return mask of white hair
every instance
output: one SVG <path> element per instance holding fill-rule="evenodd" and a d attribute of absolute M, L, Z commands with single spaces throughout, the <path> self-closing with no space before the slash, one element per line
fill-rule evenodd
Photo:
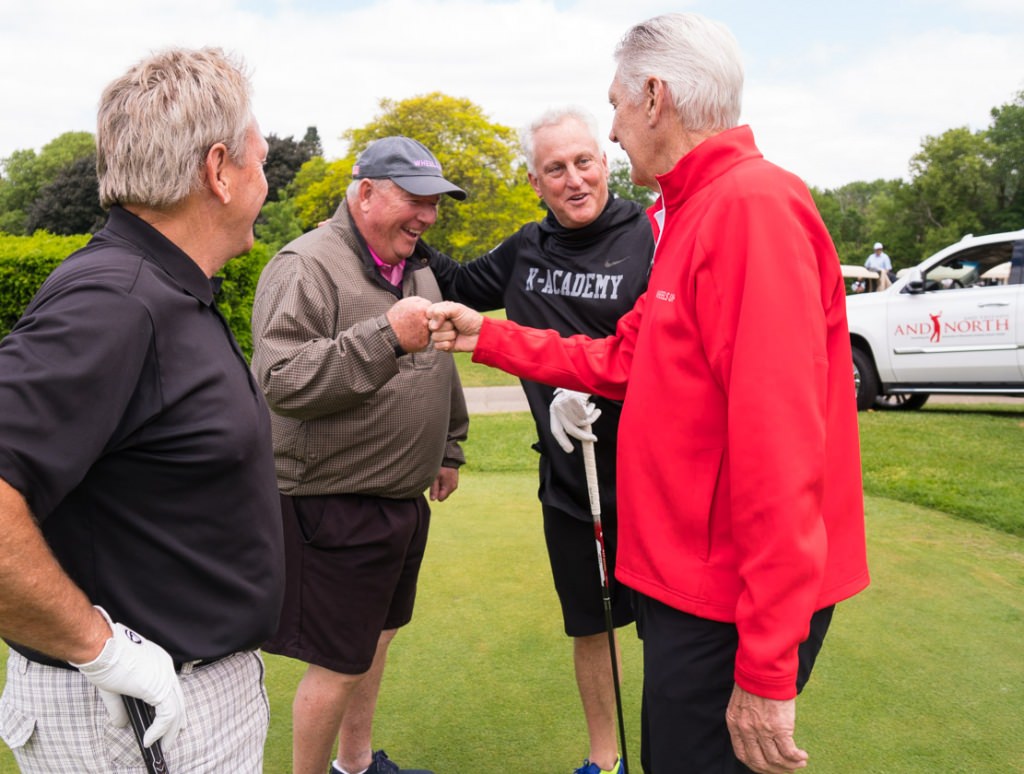
<path fill-rule="evenodd" d="M 744 75 L 739 47 L 733 35 L 723 24 L 693 13 L 673 13 L 655 17 L 632 27 L 617 45 L 614 55 L 617 65 L 616 76 L 628 99 L 633 103 L 640 99 L 647 79 L 653 76 L 663 81 L 667 86 L 682 125 L 689 131 L 708 132 L 723 131 L 738 125 L 741 108 Z"/>
<path fill-rule="evenodd" d="M 535 155 L 535 135 L 540 129 L 552 126 L 557 126 L 572 119 L 585 127 L 599 149 L 601 148 L 600 134 L 597 122 L 593 115 L 584 108 L 576 106 L 565 106 L 547 110 L 519 132 L 521 150 L 525 158 L 528 172 L 532 174 L 536 174 Z"/>
<path fill-rule="evenodd" d="M 360 178 L 358 179 L 353 179 L 348 185 L 346 189 L 346 198 L 354 200 L 358 198 L 358 191 L 363 180 L 369 181 L 374 189 L 387 190 L 392 187 L 398 187 L 390 178 Z"/>

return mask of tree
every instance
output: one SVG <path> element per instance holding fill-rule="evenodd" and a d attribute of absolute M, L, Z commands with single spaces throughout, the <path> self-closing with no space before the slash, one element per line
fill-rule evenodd
<path fill-rule="evenodd" d="M 473 258 L 492 248 L 526 222 L 539 219 L 544 213 L 536 206 L 536 196 L 526 179 L 525 167 L 521 162 L 516 133 L 513 129 L 490 122 L 481 109 L 470 101 L 437 92 L 400 101 L 381 99 L 379 115 L 363 128 L 348 131 L 342 136 L 349 142 L 350 154 L 321 181 L 334 194 L 340 188 L 338 175 L 349 176 L 356 157 L 372 140 L 391 135 L 403 135 L 420 141 L 436 155 L 447 179 L 466 190 L 469 196 L 465 202 L 457 203 L 443 195 L 437 222 L 426 235 L 429 243 L 460 260 Z"/>
<path fill-rule="evenodd" d="M 258 239 L 274 252 L 302 234 L 304 230 L 297 214 L 295 200 L 286 198 L 272 202 L 268 201 L 261 210 L 260 216 L 255 225 L 255 233 Z"/>
<path fill-rule="evenodd" d="M 629 162 L 624 159 L 616 159 L 610 166 L 610 171 L 608 184 L 610 191 L 620 198 L 631 200 L 646 208 L 653 204 L 657 196 L 651 189 L 637 185 L 631 180 L 631 168 Z"/>
<path fill-rule="evenodd" d="M 303 139 L 300 143 L 308 154 L 309 159 L 315 156 L 323 156 L 323 151 L 322 144 L 317 130 L 315 126 L 308 127 Z"/>
<path fill-rule="evenodd" d="M 865 238 L 865 203 L 859 201 L 844 187 L 822 190 L 811 188 L 812 197 L 835 245 L 841 263 L 852 264 L 862 262 L 856 257 L 861 253 L 860 246 Z"/>
<path fill-rule="evenodd" d="M 936 137 L 926 137 L 919 152 L 910 161 L 912 184 L 917 196 L 917 215 L 923 218 L 927 229 L 922 243 L 929 253 L 960 239 L 966 233 L 985 233 L 996 220 L 995 214 L 998 208 L 998 194 L 990 161 L 990 147 L 983 132 L 972 133 L 966 126 L 949 130 Z"/>
<path fill-rule="evenodd" d="M 911 162 L 911 183 L 899 180 L 852 183 L 832 191 L 811 191 L 844 263 L 860 262 L 874 240 L 883 241 L 896 267 L 914 265 L 935 251 L 970 233 L 987 233 L 1024 228 L 1024 92 L 1020 92 L 1012 102 L 990 111 L 994 120 L 988 129 L 972 133 L 967 127 L 956 128 L 934 137 L 926 137 Z"/>
<path fill-rule="evenodd" d="M 344 160 L 328 162 L 321 157 L 315 157 L 302 166 L 289 189 L 289 194 L 294 203 L 294 209 L 302 230 L 309 230 L 333 214 L 344 197 L 346 188 L 351 180 L 352 160 Z"/>
<path fill-rule="evenodd" d="M 0 203 L 6 212 L 17 210 L 23 212 L 28 208 L 41 185 L 38 161 L 38 156 L 33 149 L 15 150 L 11 156 L 0 161 L 0 168 L 3 172 L 3 180 L 0 186 Z"/>
<path fill-rule="evenodd" d="M 998 207 L 994 224 L 998 230 L 1012 230 L 1024 228 L 1024 90 L 1016 95 L 1014 101 L 992 110 L 993 122 L 988 131 L 987 138 L 992 148 L 993 163 L 992 170 L 994 174 Z"/>
<path fill-rule="evenodd" d="M 0 230 L 13 234 L 25 234 L 29 210 L 42 188 L 55 180 L 61 171 L 83 157 L 95 154 L 95 141 L 89 132 L 68 132 L 59 136 L 43 147 L 39 154 L 32 150 L 17 150 L 9 157 L 0 162 Z"/>
<path fill-rule="evenodd" d="M 26 235 L 25 224 L 27 217 L 27 210 L 33 200 L 41 185 L 39 178 L 38 157 L 34 150 L 15 150 L 11 156 L 0 162 L 3 176 L 0 180 L 0 231 L 15 235 Z"/>
<path fill-rule="evenodd" d="M 282 192 L 292 181 L 304 163 L 310 160 L 313 156 L 322 155 L 322 149 L 316 127 L 309 127 L 303 140 L 296 143 L 293 137 L 279 138 L 273 133 L 265 138 L 268 144 L 268 151 L 266 159 L 265 172 L 268 184 L 268 202 L 276 202 Z"/>
<path fill-rule="evenodd" d="M 811 193 L 834 242 L 841 262 L 849 264 L 862 264 L 875 241 L 882 241 L 896 268 L 914 265 L 922 259 L 921 238 L 922 230 L 919 220 L 914 215 L 914 196 L 910 187 L 904 181 L 879 179 L 872 182 L 856 182 L 823 191 L 811 188 Z"/>
<path fill-rule="evenodd" d="M 43 187 L 29 208 L 26 221 L 26 232 L 31 233 L 41 229 L 54 234 L 67 235 L 94 233 L 106 222 L 106 214 L 99 204 L 98 183 L 96 171 L 96 158 L 94 153 L 76 160 L 61 170 L 54 181 Z"/>

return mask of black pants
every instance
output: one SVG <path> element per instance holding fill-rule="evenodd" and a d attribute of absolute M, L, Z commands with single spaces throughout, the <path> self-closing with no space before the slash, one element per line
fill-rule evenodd
<path fill-rule="evenodd" d="M 703 619 L 677 610 L 642 594 L 635 594 L 633 601 L 638 633 L 643 640 L 644 666 L 641 743 L 641 763 L 645 774 L 736 774 L 751 772 L 734 755 L 725 715 L 733 689 L 738 637 L 736 625 Z M 799 646 L 798 693 L 806 683 L 830 623 L 834 606 L 816 612 L 811 618 L 809 638 Z"/>

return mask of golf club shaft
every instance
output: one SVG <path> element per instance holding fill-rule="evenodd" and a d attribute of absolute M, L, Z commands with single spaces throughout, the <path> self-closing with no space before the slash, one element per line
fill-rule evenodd
<path fill-rule="evenodd" d="M 621 696 L 617 651 L 611 607 L 610 582 L 608 575 L 601 516 L 600 495 L 593 441 L 582 441 L 582 448 L 588 493 L 593 520 L 597 555 L 602 586 L 602 593 L 606 630 L 607 631 L 616 704 L 621 753 L 621 763 L 620 774 L 627 774 L 627 747 Z"/>
<path fill-rule="evenodd" d="M 144 743 L 145 732 L 153 720 L 154 715 L 151 707 L 141 699 L 124 695 L 123 700 L 129 717 L 129 721 L 135 736 L 147 770 L 148 774 L 170 774 L 159 739 L 147 748 Z"/>

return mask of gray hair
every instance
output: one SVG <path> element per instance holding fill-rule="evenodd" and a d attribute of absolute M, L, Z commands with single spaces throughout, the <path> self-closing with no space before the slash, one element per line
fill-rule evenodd
<path fill-rule="evenodd" d="M 547 110 L 519 132 L 520 146 L 526 161 L 527 169 L 530 174 L 536 174 L 535 161 L 535 135 L 540 129 L 551 126 L 557 126 L 568 120 L 574 120 L 586 128 L 600 151 L 601 147 L 601 140 L 597 122 L 593 115 L 583 108 L 576 106 L 566 106 Z"/>
<path fill-rule="evenodd" d="M 346 189 L 346 199 L 356 200 L 358 197 L 358 191 L 363 181 L 366 180 L 370 182 L 374 189 L 387 190 L 392 187 L 398 187 L 396 183 L 389 178 L 361 178 L 351 180 Z"/>
<path fill-rule="evenodd" d="M 723 131 L 738 125 L 741 109 L 743 82 L 743 67 L 738 45 L 733 35 L 723 24 L 693 13 L 673 13 L 655 17 L 632 27 L 616 47 L 614 55 L 618 67 L 616 75 L 628 98 L 634 103 L 640 99 L 647 77 L 657 77 L 666 83 L 683 127 L 689 131 L 708 132 Z"/>
<path fill-rule="evenodd" d="M 232 160 L 239 164 L 245 160 L 247 136 L 253 121 L 250 83 L 241 61 L 215 48 L 192 50 L 173 47 L 142 60 L 107 86 L 101 97 L 97 123 L 97 170 L 101 205 L 106 209 L 114 204 L 134 204 L 163 210 L 179 203 L 203 185 L 202 169 L 209 149 L 218 142 L 224 143 Z"/>

